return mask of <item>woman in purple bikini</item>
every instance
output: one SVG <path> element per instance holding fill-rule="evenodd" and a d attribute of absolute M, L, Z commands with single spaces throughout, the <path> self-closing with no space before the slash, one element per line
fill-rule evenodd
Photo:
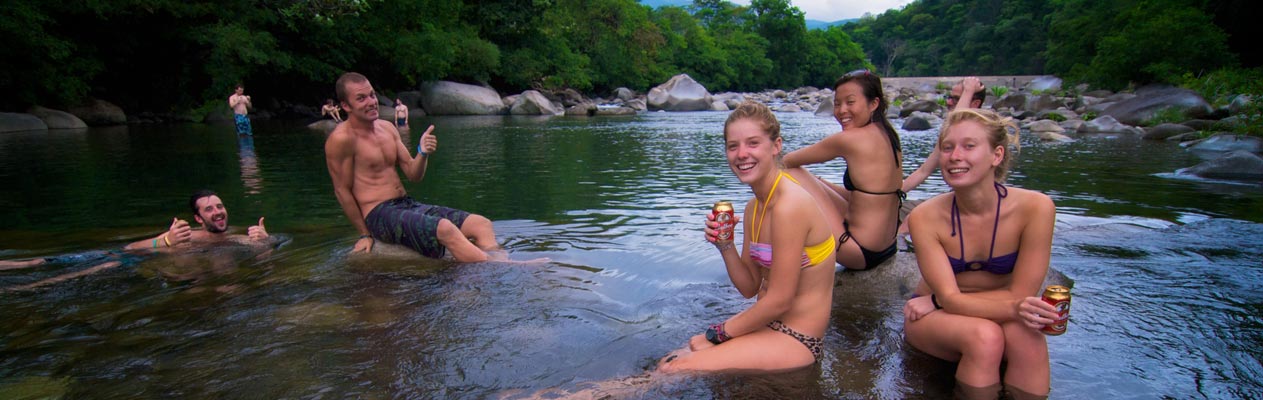
<path fill-rule="evenodd" d="M 926 201 L 909 215 L 908 222 L 923 280 L 904 307 L 906 340 L 915 348 L 941 359 L 958 362 L 955 376 L 957 397 L 971 399 L 996 399 L 1001 393 L 1001 387 L 1016 399 L 1045 398 L 1049 390 L 1050 371 L 1047 344 L 1039 329 L 1058 315 L 1055 309 L 1038 298 L 1049 264 L 1056 209 L 1052 200 L 1042 193 L 1003 185 L 1012 157 L 1008 129 L 1015 129 L 1012 120 L 987 110 L 966 109 L 949 113 L 938 139 L 939 164 L 944 180 L 953 190 Z M 1008 363 L 1002 377 L 1001 362 Z"/>

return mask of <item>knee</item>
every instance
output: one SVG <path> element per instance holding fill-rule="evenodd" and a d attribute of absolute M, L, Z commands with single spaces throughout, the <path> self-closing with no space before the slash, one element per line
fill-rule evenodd
<path fill-rule="evenodd" d="M 493 229 L 493 223 L 487 218 L 477 214 L 470 214 L 462 224 L 462 230 L 469 232 L 491 232 Z"/>
<path fill-rule="evenodd" d="M 437 225 L 436 230 L 436 235 L 440 243 L 447 244 L 451 243 L 457 239 L 465 237 L 459 228 L 452 222 L 446 219 L 441 219 Z"/>
<path fill-rule="evenodd" d="M 993 362 L 998 366 L 1005 353 L 1005 345 L 1006 343 L 1004 331 L 1000 326 L 994 323 L 983 323 L 976 326 L 973 330 L 963 352 L 980 361 Z"/>

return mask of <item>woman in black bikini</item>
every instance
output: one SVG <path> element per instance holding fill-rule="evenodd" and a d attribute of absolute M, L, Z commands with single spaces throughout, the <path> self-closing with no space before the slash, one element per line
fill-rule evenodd
<path fill-rule="evenodd" d="M 817 197 L 824 207 L 833 202 L 835 210 L 825 210 L 832 220 L 831 225 L 839 239 L 836 261 L 847 268 L 861 270 L 870 269 L 892 258 L 896 253 L 895 236 L 899 223 L 899 210 L 904 194 L 900 189 L 902 185 L 901 148 L 897 133 L 885 116 L 887 107 L 883 94 L 880 78 L 865 69 L 846 74 L 835 82 L 834 116 L 842 126 L 842 131 L 831 135 L 814 144 L 787 154 L 783 160 L 790 174 L 801 181 L 808 173 L 798 167 L 829 161 L 841 156 L 847 162 L 842 188 L 822 180 L 818 182 L 833 190 L 817 191 L 810 190 L 815 196 L 823 192 L 830 200 Z"/>
<path fill-rule="evenodd" d="M 1042 398 L 1048 396 L 1050 375 L 1047 342 L 1039 329 L 1057 317 L 1055 309 L 1038 298 L 1048 268 L 1056 208 L 1050 197 L 1038 192 L 1002 185 L 1011 161 L 1009 129 L 1016 129 L 1011 121 L 991 111 L 970 109 L 951 112 L 942 126 L 937 148 L 944 180 L 954 191 L 932 198 L 914 209 L 907 219 L 923 280 L 918 286 L 916 294 L 904 307 L 906 340 L 915 348 L 941 359 L 958 362 L 956 373 L 958 399 L 996 399 L 1001 393 L 1001 362 L 1008 362 L 1002 381 L 1007 392 L 1016 399 Z"/>

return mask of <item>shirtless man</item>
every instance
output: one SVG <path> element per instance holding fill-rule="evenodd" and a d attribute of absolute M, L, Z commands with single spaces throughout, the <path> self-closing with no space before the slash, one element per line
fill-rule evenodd
<path fill-rule="evenodd" d="M 429 156 L 437 150 L 437 142 L 431 125 L 420 137 L 417 156 L 411 156 L 397 129 L 389 121 L 379 121 L 377 95 L 367 78 L 360 74 L 351 72 L 341 75 L 336 84 L 336 93 L 343 109 L 349 112 L 346 121 L 336 127 L 327 139 L 325 146 L 327 166 L 337 199 L 345 214 L 360 235 L 351 252 L 371 251 L 375 240 L 404 245 L 430 258 L 442 258 L 447 252 L 458 262 L 476 262 L 490 259 L 489 251 L 500 253 L 491 221 L 483 216 L 441 206 L 421 204 L 408 196 L 395 168 L 399 167 L 410 181 L 420 181 L 425 175 Z"/>
<path fill-rule="evenodd" d="M 407 127 L 409 120 L 409 114 L 408 107 L 401 102 L 399 98 L 395 98 L 395 113 L 396 125 L 399 127 Z"/>
<path fill-rule="evenodd" d="M 168 229 L 155 237 L 143 239 L 129 244 L 123 248 L 128 252 L 91 252 L 87 253 L 19 261 L 0 261 L 0 270 L 30 267 L 52 262 L 79 262 L 86 257 L 90 259 L 100 259 L 104 262 L 89 268 L 57 276 L 32 283 L 4 289 L 5 290 L 28 290 L 84 276 L 123 265 L 125 261 L 134 262 L 138 258 L 126 255 L 151 251 L 167 253 L 176 253 L 218 243 L 233 242 L 258 248 L 272 245 L 272 241 L 264 226 L 264 217 L 259 218 L 258 225 L 249 227 L 246 234 L 228 234 L 228 214 L 221 200 L 214 191 L 207 190 L 198 190 L 190 196 L 189 205 L 194 216 L 194 220 L 202 225 L 202 229 L 194 231 L 184 219 L 174 218 Z"/>
<path fill-rule="evenodd" d="M 236 129 L 238 134 L 252 135 L 252 128 L 249 118 L 247 117 L 248 109 L 252 107 L 251 97 L 244 95 L 244 86 L 239 83 L 236 87 L 234 94 L 230 95 L 228 100 L 230 107 L 233 111 L 235 120 Z"/>
<path fill-rule="evenodd" d="M 341 112 L 340 108 L 335 104 L 333 99 L 327 99 L 327 100 L 324 106 L 322 106 L 321 112 L 322 116 L 327 115 L 331 117 L 337 124 L 343 121 L 340 114 Z"/>

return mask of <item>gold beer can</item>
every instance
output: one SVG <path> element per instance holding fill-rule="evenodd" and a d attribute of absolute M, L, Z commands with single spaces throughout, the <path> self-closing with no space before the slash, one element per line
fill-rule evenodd
<path fill-rule="evenodd" d="M 712 213 L 713 218 L 719 225 L 717 229 L 717 237 L 716 244 L 725 244 L 732 243 L 735 230 L 735 211 L 731 203 L 727 201 L 719 201 L 713 204 Z"/>
<path fill-rule="evenodd" d="M 1071 296 L 1069 287 L 1058 285 L 1050 285 L 1044 291 L 1042 297 L 1043 301 L 1053 306 L 1057 311 L 1059 315 L 1055 322 L 1044 326 L 1040 331 L 1048 335 L 1060 335 L 1066 333 L 1071 303 Z"/>

